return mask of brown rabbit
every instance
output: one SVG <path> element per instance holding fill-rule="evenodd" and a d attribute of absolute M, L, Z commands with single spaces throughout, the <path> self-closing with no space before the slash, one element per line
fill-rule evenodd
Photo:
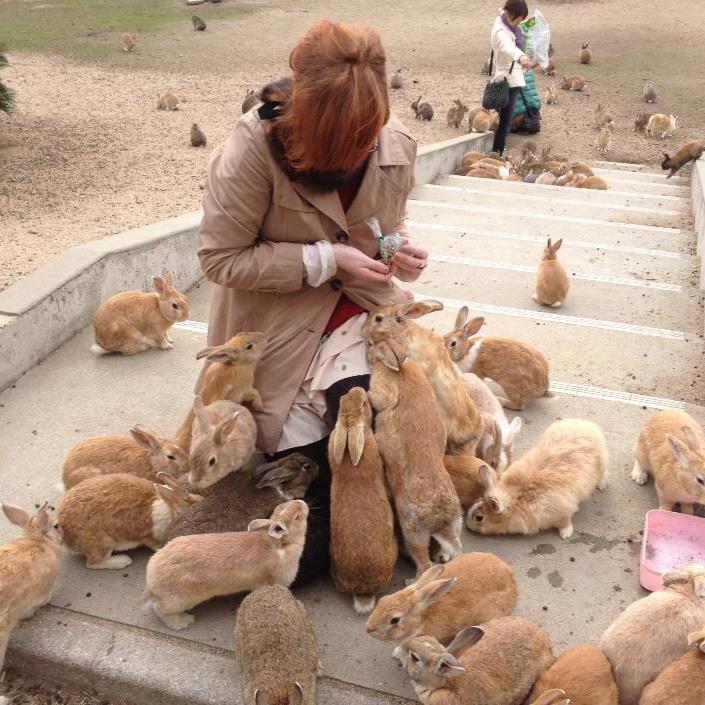
<path fill-rule="evenodd" d="M 602 127 L 595 140 L 595 147 L 598 152 L 605 154 L 611 149 L 612 137 L 612 133 L 610 127 L 606 126 Z"/>
<path fill-rule="evenodd" d="M 545 100 L 546 104 L 549 105 L 554 104 L 558 104 L 558 95 L 553 86 L 548 86 L 546 91 Z"/>
<path fill-rule="evenodd" d="M 705 624 L 705 566 L 691 565 L 679 570 L 669 571 L 663 575 L 663 588 L 630 604 L 615 620 L 602 635 L 601 647 L 611 662 L 619 691 L 621 705 L 637 705 L 644 687 L 656 678 L 663 669 L 688 651 L 687 638 L 689 633 Z M 687 705 L 695 705 L 696 700 L 689 700 Z"/>
<path fill-rule="evenodd" d="M 374 607 L 377 594 L 383 592 L 391 582 L 398 550 L 394 528 L 394 518 L 387 494 L 383 464 L 371 426 L 372 413 L 365 389 L 355 387 L 340 399 L 340 408 L 337 422 L 329 437 L 328 452 L 332 477 L 331 490 L 331 571 L 336 590 L 352 594 L 355 611 L 359 614 L 368 614 Z"/>
<path fill-rule="evenodd" d="M 572 185 L 576 188 L 584 188 L 596 190 L 608 190 L 609 187 L 607 183 L 603 178 L 596 176 L 591 176 L 585 177 L 581 174 L 574 174 L 574 181 Z"/>
<path fill-rule="evenodd" d="M 160 436 L 146 426 L 138 425 L 130 429 L 131 436 L 115 435 L 101 435 L 87 438 L 71 448 L 65 459 L 62 470 L 62 478 L 65 489 L 70 489 L 84 479 L 101 475 L 115 473 L 128 473 L 154 482 L 158 472 L 163 471 L 177 478 L 188 472 L 188 456 L 175 442 Z"/>
<path fill-rule="evenodd" d="M 618 692 L 611 665 L 605 654 L 596 646 L 589 644 L 583 644 L 567 650 L 555 662 L 551 667 L 540 676 L 533 688 L 529 700 L 532 704 L 537 698 L 549 692 L 561 689 L 571 705 L 619 705 Z"/>
<path fill-rule="evenodd" d="M 635 118 L 633 132 L 644 132 L 647 125 L 653 113 L 638 112 Z"/>
<path fill-rule="evenodd" d="M 469 151 L 464 154 L 462 160 L 461 165 L 464 169 L 469 170 L 474 164 L 480 160 L 485 158 L 486 156 L 484 153 L 476 151 Z"/>
<path fill-rule="evenodd" d="M 697 703 L 705 703 L 705 628 L 692 632 L 688 636 L 689 651 L 671 663 L 650 683 L 643 690 L 638 705 L 693 705 Z"/>
<path fill-rule="evenodd" d="M 155 293 L 145 293 L 138 291 L 127 291 L 112 296 L 99 306 L 93 318 L 95 343 L 90 349 L 97 354 L 116 352 L 126 355 L 132 355 L 156 347 L 166 350 L 173 348 L 173 342 L 167 333 L 173 324 L 187 319 L 189 314 L 189 303 L 187 298 L 173 286 L 172 275 L 168 269 L 163 269 L 163 277 L 153 276 Z"/>
<path fill-rule="evenodd" d="M 462 522 L 460 502 L 443 463 L 446 439 L 445 427 L 428 380 L 419 364 L 407 357 L 395 340 L 377 343 L 369 349 L 368 356 L 372 372 L 370 385 L 369 400 L 377 414 L 375 424 L 375 434 L 407 550 L 416 566 L 418 579 L 430 566 L 429 544 L 432 537 L 440 545 L 447 562 L 463 551 L 460 537 Z"/>
<path fill-rule="evenodd" d="M 578 75 L 571 75 L 563 77 L 560 85 L 561 89 L 565 89 L 571 91 L 582 91 L 586 85 L 586 81 L 582 76 Z"/>
<path fill-rule="evenodd" d="M 565 691 L 558 689 L 551 689 L 553 690 L 546 691 L 535 700 L 526 701 L 532 705 L 571 705 L 571 701 L 565 697 Z"/>
<path fill-rule="evenodd" d="M 579 53 L 579 62 L 583 64 L 590 64 L 592 61 L 592 52 L 588 47 L 588 43 L 586 42 L 582 44 L 581 49 Z"/>
<path fill-rule="evenodd" d="M 133 50 L 137 42 L 137 38 L 135 34 L 125 32 L 121 36 L 120 40 L 123 51 L 128 52 Z"/>
<path fill-rule="evenodd" d="M 502 617 L 485 622 L 482 626 L 469 626 L 459 633 L 448 647 L 444 647 L 435 638 L 426 635 L 408 638 L 393 652 L 411 678 L 416 695 L 424 705 L 519 705 L 524 702 L 537 678 L 553 661 L 551 640 L 534 622 L 518 617 Z"/>
<path fill-rule="evenodd" d="M 117 550 L 128 550 L 144 544 L 154 551 L 161 547 L 170 525 L 179 514 L 203 498 L 199 495 L 191 494 L 173 478 L 165 473 L 158 473 L 158 484 L 129 474 L 116 473 L 86 479 L 67 492 L 61 502 L 58 517 L 66 545 L 71 551 L 85 556 L 87 569 L 121 569 L 131 564 L 133 560 L 125 554 L 112 554 Z"/>
<path fill-rule="evenodd" d="M 296 577 L 305 537 L 309 506 L 302 500 L 293 500 L 279 505 L 269 518 L 251 521 L 247 532 L 234 532 L 185 536 L 174 539 L 151 557 L 146 569 L 146 588 L 142 597 L 143 604 L 151 606 L 155 613 L 170 629 L 179 630 L 187 627 L 196 619 L 185 611 L 213 597 L 249 591 L 261 586 L 276 584 L 288 587 Z"/>
<path fill-rule="evenodd" d="M 397 69 L 395 73 L 392 76 L 390 80 L 390 88 L 397 90 L 402 88 L 403 84 L 402 69 Z"/>
<path fill-rule="evenodd" d="M 487 465 L 488 461 L 470 455 L 459 455 L 453 456 L 445 455 L 443 461 L 457 494 L 463 511 L 467 511 L 483 495 L 484 489 L 479 477 L 480 468 Z"/>
<path fill-rule="evenodd" d="M 693 514 L 693 507 L 695 503 L 705 504 L 705 434 L 694 419 L 684 411 L 679 410 L 655 412 L 648 420 L 640 432 L 634 452 L 635 461 L 631 476 L 638 485 L 646 484 L 649 472 L 653 475 L 661 509 L 671 511 L 674 504 L 679 503 L 684 513 Z"/>
<path fill-rule="evenodd" d="M 472 132 L 472 126 L 475 116 L 481 112 L 486 112 L 484 108 L 480 105 L 470 108 L 468 115 L 468 132 Z M 487 156 L 483 154 L 482 156 Z"/>
<path fill-rule="evenodd" d="M 705 150 L 705 142 L 701 141 L 690 141 L 682 146 L 672 158 L 668 153 L 664 153 L 664 159 L 661 165 L 663 170 L 671 170 L 666 178 L 670 178 L 674 175 L 686 164 L 691 161 L 697 161 L 702 155 Z"/>
<path fill-rule="evenodd" d="M 580 174 L 587 177 L 590 177 L 595 175 L 593 170 L 589 166 L 583 162 L 574 162 L 569 165 L 569 171 L 575 174 Z"/>
<path fill-rule="evenodd" d="M 237 612 L 234 634 L 236 659 L 244 676 L 244 705 L 316 705 L 316 681 L 320 665 L 318 655 L 314 626 L 303 604 L 292 595 L 288 588 L 280 585 L 261 586 L 244 598 Z"/>
<path fill-rule="evenodd" d="M 454 330 L 444 336 L 444 342 L 451 358 L 462 372 L 472 372 L 482 379 L 489 378 L 501 386 L 508 398 L 499 398 L 500 403 L 506 408 L 519 411 L 523 409 L 525 400 L 554 396 L 549 390 L 549 369 L 547 360 L 536 348 L 516 339 L 496 337 L 472 337 L 484 325 L 484 318 L 479 317 L 467 322 L 469 312 L 467 307 L 462 307 L 457 316 Z"/>
<path fill-rule="evenodd" d="M 433 331 L 415 323 L 414 319 L 442 309 L 444 305 L 437 301 L 428 300 L 376 308 L 368 317 L 363 326 L 362 334 L 373 343 L 392 340 L 399 347 L 403 357 L 409 357 L 419 364 L 430 382 L 441 414 L 446 427 L 448 454 L 474 455 L 483 433 L 482 419 L 474 403 L 468 394 L 463 380 L 444 347 L 444 340 Z"/>
<path fill-rule="evenodd" d="M 193 123 L 191 128 L 190 135 L 190 143 L 192 147 L 197 148 L 202 147 L 206 147 L 207 143 L 207 138 L 205 134 L 199 127 L 197 123 Z"/>
<path fill-rule="evenodd" d="M 254 379 L 255 369 L 261 358 L 265 348 L 266 342 L 264 335 L 258 332 L 243 332 L 233 337 L 223 345 L 203 349 L 196 355 L 196 359 L 206 359 L 209 364 L 203 372 L 197 385 L 197 392 L 205 406 L 217 400 L 228 400 L 238 404 L 248 404 L 256 411 L 263 411 L 263 406 L 260 394 L 254 387 Z M 192 405 L 187 415 L 176 434 L 176 442 L 188 452 L 191 446 L 191 438 L 195 413 Z"/>
<path fill-rule="evenodd" d="M 233 472 L 208 487 L 199 490 L 203 497 L 202 501 L 190 507 L 176 518 L 166 535 L 166 542 L 180 536 L 199 534 L 245 531 L 252 520 L 269 517 L 280 502 L 304 498 L 309 485 L 318 475 L 319 469 L 317 464 L 300 453 L 293 453 L 283 458 L 257 466 L 249 472 Z"/>
<path fill-rule="evenodd" d="M 401 641 L 412 636 L 425 635 L 433 637 L 443 644 L 450 643 L 459 630 L 468 624 L 483 623 L 491 619 L 511 615 L 518 599 L 516 580 L 510 566 L 492 553 L 474 552 L 461 554 L 445 565 L 433 565 L 417 581 L 400 591 L 380 598 L 378 605 L 368 619 L 366 627 L 368 634 L 383 641 Z"/>
<path fill-rule="evenodd" d="M 612 129 L 614 125 L 614 120 L 611 114 L 604 108 L 603 104 L 599 103 L 596 108 L 594 114 L 594 119 L 596 127 L 599 129 L 606 127 Z"/>
<path fill-rule="evenodd" d="M 570 286 L 569 278 L 563 266 L 557 258 L 557 253 L 563 242 L 562 238 L 552 244 L 550 236 L 549 237 L 538 269 L 535 292 L 532 296 L 533 300 L 542 305 L 554 307 L 560 307 L 567 297 Z"/>
<path fill-rule="evenodd" d="M 17 506 L 2 503 L 2 508 L 9 521 L 23 530 L 23 536 L 0 546 L 0 671 L 2 674 L 5 655 L 12 629 L 20 621 L 32 617 L 39 608 L 48 603 L 52 596 L 58 575 L 61 553 L 61 534 L 54 527 L 47 509 L 47 502 L 44 502 L 34 515 Z"/>
<path fill-rule="evenodd" d="M 492 116 L 489 111 L 482 109 L 473 117 L 471 132 L 478 133 L 482 132 L 483 133 L 490 131 L 492 123 Z"/>
<path fill-rule="evenodd" d="M 173 111 L 178 110 L 178 106 L 180 102 L 179 97 L 173 92 L 168 92 L 158 97 L 157 108 L 161 110 L 171 110 Z"/>
<path fill-rule="evenodd" d="M 543 69 L 543 73 L 548 76 L 554 76 L 556 73 L 556 65 L 554 57 L 549 57 L 548 60 L 547 66 Z"/>
<path fill-rule="evenodd" d="M 455 105 L 449 109 L 447 116 L 447 122 L 450 127 L 459 128 L 463 121 L 465 115 L 468 111 L 468 106 L 463 103 L 460 100 L 456 99 L 453 101 Z"/>

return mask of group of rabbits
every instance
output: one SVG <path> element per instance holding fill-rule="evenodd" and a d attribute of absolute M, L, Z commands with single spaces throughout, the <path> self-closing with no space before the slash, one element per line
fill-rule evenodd
<path fill-rule="evenodd" d="M 122 569 L 132 561 L 124 552 L 143 544 L 155 551 L 148 563 L 143 601 L 171 629 L 183 629 L 195 620 L 188 610 L 212 597 L 252 591 L 238 610 L 235 628 L 237 658 L 244 676 L 247 705 L 313 704 L 319 664 L 313 627 L 304 607 L 288 591 L 298 576 L 330 561 L 335 588 L 351 595 L 356 612 L 369 615 L 366 630 L 372 637 L 399 643 L 394 652 L 424 704 L 595 703 L 585 693 L 605 690 L 605 703 L 616 703 L 618 685 L 622 705 L 637 705 L 642 688 L 650 682 L 641 705 L 673 705 L 671 680 L 683 680 L 692 694 L 691 674 L 705 659 L 687 646 L 702 643 L 705 624 L 705 567 L 687 567 L 664 576 L 665 589 L 632 605 L 605 633 L 601 651 L 586 645 L 554 659 L 549 638 L 535 623 L 512 615 L 518 591 L 512 569 L 493 553 L 462 553 L 462 525 L 479 534 L 533 534 L 552 528 L 568 539 L 580 503 L 608 483 L 608 454 L 602 431 L 592 422 L 567 418 L 550 425 L 530 451 L 514 462 L 513 447 L 522 423 L 518 417 L 509 422 L 503 409 L 521 410 L 529 400 L 550 396 L 548 362 L 536 348 L 516 339 L 476 335 L 485 321 L 460 310 L 454 330 L 442 337 L 416 320 L 442 308 L 442 303 L 426 300 L 374 309 L 363 324 L 372 376 L 368 393 L 358 386 L 343 396 L 328 448 L 331 471 L 330 546 L 303 497 L 319 473 L 316 464 L 298 453 L 253 467 L 256 431 L 251 411 L 263 408 L 253 375 L 267 343 L 260 332 L 245 332 L 196 356 L 209 362 L 174 441 L 138 425 L 127 435 L 94 436 L 78 443 L 68 452 L 61 475 L 67 491 L 52 522 L 45 502 L 33 516 L 17 506 L 2 505 L 8 519 L 24 529 L 24 536 L 0 548 L 0 573 L 7 605 L 0 623 L 0 657 L 4 653 L 12 626 L 50 600 L 58 572 L 62 542 L 94 569 Z M 653 473 L 661 507 L 679 503 L 686 513 L 705 500 L 705 435 L 689 415 L 679 411 L 654 414 L 639 435 L 632 478 L 641 485 Z M 95 352 L 130 355 L 152 348 L 171 348 L 170 326 L 189 317 L 189 304 L 166 270 L 154 280 L 155 292 L 122 292 L 103 303 L 94 315 Z M 389 587 L 398 555 L 395 518 L 406 553 L 416 567 L 415 581 L 399 592 L 377 599 Z M 483 379 L 497 382 L 507 397 L 496 397 Z"/>

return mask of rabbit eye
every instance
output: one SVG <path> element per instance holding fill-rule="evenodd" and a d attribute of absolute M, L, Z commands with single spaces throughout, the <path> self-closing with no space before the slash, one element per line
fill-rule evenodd
<path fill-rule="evenodd" d="M 55 530 L 59 530 L 60 526 L 60 525 L 58 522 L 54 524 L 53 527 Z"/>
<path fill-rule="evenodd" d="M 701 475 L 697 475 L 696 477 L 696 481 L 699 485 L 704 486 L 705 486 L 705 477 L 704 477 Z"/>
<path fill-rule="evenodd" d="M 375 321 L 380 323 L 384 320 L 382 315 L 376 315 L 375 317 Z"/>
<path fill-rule="evenodd" d="M 484 521 L 484 515 L 483 515 L 479 513 L 474 516 L 475 520 L 480 523 Z"/>
<path fill-rule="evenodd" d="M 173 303 L 171 304 L 173 309 L 178 310 L 178 305 L 175 303 Z"/>
<path fill-rule="evenodd" d="M 450 345 L 451 348 L 456 346 L 457 342 L 457 340 L 456 342 L 455 340 L 451 342 Z"/>
<path fill-rule="evenodd" d="M 410 657 L 413 663 L 419 663 L 420 659 L 419 658 L 414 652 L 410 652 Z"/>
<path fill-rule="evenodd" d="M 169 460 L 176 460 L 176 456 L 175 456 L 171 454 L 166 454 L 166 458 Z"/>
<path fill-rule="evenodd" d="M 216 458 L 215 456 L 211 456 L 208 461 L 208 465 L 211 466 L 213 466 L 216 462 Z"/>
<path fill-rule="evenodd" d="M 306 463 L 302 465 L 302 469 L 305 470 L 311 469 L 309 468 L 311 467 L 310 463 Z"/>
<path fill-rule="evenodd" d="M 250 350 L 253 349 L 254 346 L 251 342 L 249 345 L 248 343 L 245 347 L 246 350 Z"/>
<path fill-rule="evenodd" d="M 402 618 L 398 616 L 391 618 L 390 623 L 392 625 L 396 625 L 400 623 L 401 619 Z"/>

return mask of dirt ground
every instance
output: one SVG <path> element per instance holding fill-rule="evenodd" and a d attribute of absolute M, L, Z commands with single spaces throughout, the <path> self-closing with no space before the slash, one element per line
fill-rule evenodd
<path fill-rule="evenodd" d="M 498 0 L 451 0 L 441 5 L 431 0 L 407 0 L 403 4 L 350 0 L 345 3 L 225 0 L 248 11 L 232 17 L 208 15 L 215 6 L 203 5 L 196 10 L 208 23 L 207 32 L 193 33 L 189 19 L 193 10 L 174 0 L 173 13 L 183 13 L 183 19 L 141 33 L 135 52 L 121 52 L 117 37 L 130 26 L 83 34 L 83 40 L 114 44 L 114 53 L 79 52 L 67 41 L 64 56 L 9 50 L 11 65 L 2 76 L 17 93 L 16 111 L 0 119 L 0 291 L 71 246 L 198 208 L 210 149 L 225 139 L 237 118 L 246 88 L 255 88 L 287 71 L 287 56 L 297 37 L 321 16 L 373 25 L 383 32 L 391 70 L 404 67 L 405 87 L 392 93 L 393 108 L 423 144 L 460 134 L 446 125 L 445 114 L 456 96 L 476 105 L 486 79 L 480 73 Z M 687 17 L 699 18 L 702 0 L 544 0 L 540 7 L 551 25 L 559 75 L 538 78 L 541 93 L 564 73 L 581 73 L 590 81 L 584 93 L 561 92 L 558 106 L 544 106 L 540 146 L 550 144 L 556 153 L 573 158 L 596 159 L 592 113 L 600 101 L 613 113 L 616 125 L 609 160 L 659 165 L 662 149 L 672 150 L 688 139 L 705 137 L 705 80 L 697 57 L 703 50 L 702 28 Z M 665 143 L 631 132 L 635 112 L 647 108 L 640 99 L 644 79 L 652 79 L 660 93 L 657 111 L 679 115 L 683 127 Z M 433 122 L 416 123 L 408 105 L 420 94 L 437 109 Z M 157 94 L 172 89 L 186 100 L 176 112 L 156 110 Z M 206 150 L 189 147 L 189 127 L 196 121 L 209 137 Z M 595 63 L 582 67 L 576 60 L 581 41 L 589 40 Z M 24 6 L 50 7 L 20 0 L 0 0 L 0 10 L 26 11 Z M 509 148 L 520 146 L 523 138 L 513 137 Z"/>
<path fill-rule="evenodd" d="M 108 701 L 91 694 L 74 691 L 63 687 L 45 684 L 39 685 L 34 682 L 18 676 L 11 672 L 6 672 L 0 680 L 0 703 L 2 696 L 7 697 L 10 705 L 109 705 Z"/>

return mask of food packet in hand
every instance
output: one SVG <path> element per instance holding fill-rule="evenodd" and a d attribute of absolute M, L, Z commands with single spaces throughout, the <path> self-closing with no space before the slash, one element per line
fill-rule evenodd
<path fill-rule="evenodd" d="M 367 220 L 367 224 L 372 231 L 375 238 L 379 244 L 380 257 L 387 265 L 391 265 L 391 260 L 395 253 L 404 245 L 408 242 L 408 239 L 396 233 L 384 235 L 381 230 L 380 224 L 377 218 L 373 217 Z"/>

